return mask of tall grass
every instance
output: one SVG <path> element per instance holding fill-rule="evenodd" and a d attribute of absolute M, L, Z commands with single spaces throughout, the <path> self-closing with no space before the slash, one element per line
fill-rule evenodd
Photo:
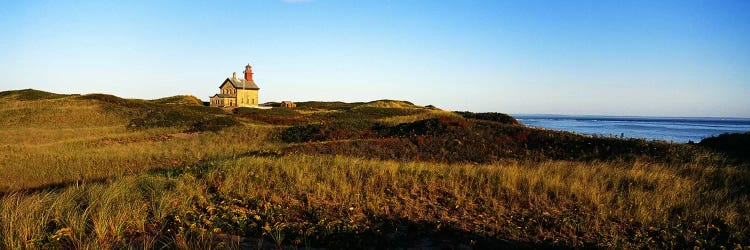
<path fill-rule="evenodd" d="M 30 194 L 12 193 L 0 198 L 0 237 L 4 248 L 56 246 L 89 247 L 120 247 L 129 245 L 166 246 L 181 248 L 238 245 L 221 234 L 225 232 L 286 245 L 322 244 L 328 246 L 351 246 L 361 244 L 339 236 L 353 234 L 366 239 L 400 240 L 407 243 L 443 231 L 470 233 L 481 236 L 480 240 L 505 239 L 527 244 L 538 242 L 562 246 L 633 247 L 715 247 L 721 245 L 746 244 L 749 222 L 744 213 L 750 206 L 746 194 L 734 190 L 736 185 L 747 180 L 747 170 L 735 167 L 680 166 L 642 162 L 623 163 L 550 161 L 535 163 L 514 161 L 480 165 L 466 164 L 452 165 L 416 162 L 375 161 L 349 157 L 293 155 L 282 157 L 263 157 L 251 156 L 213 162 L 177 175 L 148 175 L 128 176 L 109 182 Z M 402 227 L 404 222 L 422 230 L 400 235 L 386 234 Z M 744 179 L 719 181 L 718 176 L 741 175 Z M 456 237 L 456 241 L 467 244 L 478 239 Z"/>
<path fill-rule="evenodd" d="M 145 117 L 132 110 L 111 111 L 121 105 L 142 105 L 137 102 L 102 95 L 83 98 L 26 91 L 22 101 L 17 93 L 1 92 L 0 105 L 0 248 L 7 249 L 175 249 L 246 248 L 250 245 L 269 248 L 321 246 L 334 248 L 443 246 L 489 248 L 520 247 L 677 248 L 731 248 L 750 245 L 750 221 L 745 212 L 750 210 L 750 170 L 709 152 L 676 145 L 574 136 L 559 132 L 537 131 L 519 126 L 492 127 L 476 120 L 477 129 L 433 131 L 438 140 L 430 140 L 409 125 L 382 138 L 367 138 L 354 142 L 367 144 L 347 156 L 338 155 L 344 149 L 319 150 L 332 141 L 308 143 L 313 151 L 283 151 L 294 148 L 282 141 L 282 126 L 244 124 L 212 132 L 185 133 L 179 126 L 134 129 L 126 127 L 134 117 Z M 311 120 L 345 122 L 351 127 L 376 123 L 392 125 L 445 115 L 445 111 L 421 110 L 396 110 L 389 105 L 412 105 L 404 102 L 380 101 L 367 104 L 302 102 L 300 112 L 282 111 L 286 114 Z M 564 150 L 566 157 L 528 157 L 523 154 L 477 161 L 425 161 L 398 150 L 419 147 L 426 156 L 483 154 L 481 149 L 493 145 L 506 146 L 536 138 L 547 139 L 538 150 L 526 144 L 523 152 L 546 154 Z M 620 156 L 631 153 L 643 157 L 582 157 L 574 152 Z M 280 119 L 279 113 L 251 110 L 244 113 Z M 574 148 L 595 141 L 609 151 Z M 484 144 L 482 133 L 503 137 Z M 455 124 L 469 124 L 453 113 Z M 661 153 L 679 160 L 657 159 Z M 469 152 L 465 151 L 472 138 L 476 139 Z M 201 111 L 206 116 L 225 116 Z M 405 146 L 398 144 L 406 140 L 413 143 Z"/>
<path fill-rule="evenodd" d="M 681 245 L 692 245 L 691 239 L 705 239 L 712 231 L 690 231 L 714 227 L 734 233 L 709 244 L 738 241 L 747 237 L 748 219 L 740 215 L 750 207 L 746 194 L 730 191 L 747 179 L 747 170 L 734 167 L 708 167 L 688 164 L 679 166 L 644 162 L 622 163 L 583 163 L 555 161 L 536 163 L 509 162 L 504 164 L 476 165 L 452 165 L 363 160 L 355 158 L 308 156 L 304 155 L 278 159 L 245 158 L 236 163 L 227 163 L 227 170 L 217 170 L 224 178 L 217 186 L 221 193 L 234 197 L 273 203 L 300 204 L 308 209 L 328 208 L 332 215 L 359 220 L 356 224 L 369 225 L 368 217 L 396 217 L 449 225 L 486 235 L 528 241 L 538 240 L 539 232 L 545 232 L 550 240 L 573 245 L 590 244 L 609 247 L 624 244 L 631 246 L 648 246 L 650 240 L 660 240 L 664 237 L 682 237 L 684 233 L 692 235 L 667 243 Z M 725 182 L 712 183 L 706 180 L 737 174 L 741 172 L 745 179 Z M 641 239 L 634 239 L 631 234 L 653 234 Z"/>
<path fill-rule="evenodd" d="M 0 99 L 0 124 L 4 129 L 21 128 L 46 128 L 50 129 L 67 128 L 81 128 L 118 125 L 127 122 L 124 118 L 114 114 L 102 113 L 100 104 L 86 100 L 80 100 L 75 97 L 66 97 L 57 99 L 30 101 L 19 101 L 12 99 Z"/>
<path fill-rule="evenodd" d="M 5 100 L 9 104 L 0 108 L 0 116 L 14 117 L 0 121 L 3 126 L 0 131 L 0 192 L 75 182 L 82 182 L 130 173 L 138 173 L 151 169 L 185 165 L 207 158 L 224 156 L 241 153 L 256 149 L 262 145 L 268 130 L 273 128 L 254 127 L 250 128 L 236 127 L 225 132 L 188 134 L 182 133 L 180 128 L 158 128 L 143 130 L 126 129 L 127 119 L 115 116 L 110 112 L 104 112 L 98 103 L 65 97 L 57 99 L 28 102 L 13 102 Z"/>
<path fill-rule="evenodd" d="M 252 128 L 236 128 L 216 133 L 174 134 L 176 131 L 163 130 L 131 132 L 124 130 L 102 137 L 96 136 L 101 130 L 92 130 L 93 135 L 82 134 L 78 139 L 67 139 L 65 135 L 60 135 L 55 132 L 49 132 L 48 137 L 60 138 L 59 142 L 40 145 L 35 143 L 21 144 L 13 144 L 3 138 L 0 143 L 4 149 L 0 153 L 0 191 L 17 190 L 73 182 L 97 181 L 105 178 L 127 174 L 140 173 L 154 169 L 169 168 L 188 165 L 202 160 L 225 157 L 259 149 L 264 143 L 268 128 L 254 127 Z"/>
<path fill-rule="evenodd" d="M 406 115 L 392 116 L 378 119 L 377 122 L 381 123 L 385 125 L 392 126 L 404 123 L 409 123 L 421 120 L 431 119 L 435 119 L 441 117 L 447 117 L 456 118 L 461 116 L 453 112 L 446 111 L 440 110 L 424 110 L 424 112 L 416 114 L 410 115 Z"/>

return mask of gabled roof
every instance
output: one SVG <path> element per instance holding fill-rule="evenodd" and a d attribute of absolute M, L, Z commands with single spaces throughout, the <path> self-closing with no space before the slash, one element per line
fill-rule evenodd
<path fill-rule="evenodd" d="M 210 97 L 228 98 L 232 98 L 236 97 L 236 96 L 228 94 L 216 94 L 213 96 Z"/>
<path fill-rule="evenodd" d="M 222 88 L 226 83 L 230 83 L 237 89 L 259 90 L 259 87 L 253 82 L 255 81 L 246 81 L 245 79 L 239 78 L 234 79 L 232 78 L 227 78 L 220 86 L 219 88 Z"/>

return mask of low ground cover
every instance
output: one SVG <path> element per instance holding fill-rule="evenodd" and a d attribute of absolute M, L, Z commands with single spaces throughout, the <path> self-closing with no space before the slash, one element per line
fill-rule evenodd
<path fill-rule="evenodd" d="M 300 109 L 236 110 L 233 114 L 200 106 L 180 104 L 181 97 L 157 101 L 132 100 L 106 95 L 61 95 L 28 90 L 0 93 L 0 162 L 0 249 L 121 249 L 294 248 L 305 247 L 342 248 L 381 247 L 532 248 L 555 247 L 632 248 L 736 248 L 750 245 L 750 220 L 745 214 L 750 208 L 750 169 L 738 148 L 747 147 L 744 134 L 720 136 L 694 145 L 627 139 L 594 137 L 523 127 L 502 114 L 453 113 L 400 101 L 378 101 L 367 103 L 298 102 Z M 194 129 L 197 123 L 221 119 L 215 129 Z"/>

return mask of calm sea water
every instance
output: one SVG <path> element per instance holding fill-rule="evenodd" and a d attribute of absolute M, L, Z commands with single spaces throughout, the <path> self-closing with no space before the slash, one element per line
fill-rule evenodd
<path fill-rule="evenodd" d="M 664 117 L 628 117 L 606 116 L 577 116 L 555 115 L 514 115 L 520 122 L 528 126 L 567 131 L 590 135 L 597 135 L 636 138 L 642 138 L 650 140 L 661 140 L 679 142 L 686 142 L 691 141 L 698 142 L 704 138 L 730 132 L 745 132 L 750 131 L 750 118 L 686 118 Z"/>

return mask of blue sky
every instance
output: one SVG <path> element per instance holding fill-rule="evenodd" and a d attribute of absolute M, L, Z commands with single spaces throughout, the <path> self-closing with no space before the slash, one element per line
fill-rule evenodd
<path fill-rule="evenodd" d="M 424 105 L 431 104 L 445 109 L 515 113 L 675 116 L 717 116 L 750 117 L 750 1 L 517 1 L 317 0 L 303 1 L 260 0 L 252 1 L 0 1 L 0 90 L 32 88 L 61 93 L 109 93 L 124 97 L 149 99 L 180 94 L 191 94 L 205 100 L 218 91 L 219 83 L 234 71 L 240 73 L 247 62 L 254 65 L 256 83 L 261 87 L 260 101 L 309 100 L 366 101 L 380 99 L 401 99 Z"/>

